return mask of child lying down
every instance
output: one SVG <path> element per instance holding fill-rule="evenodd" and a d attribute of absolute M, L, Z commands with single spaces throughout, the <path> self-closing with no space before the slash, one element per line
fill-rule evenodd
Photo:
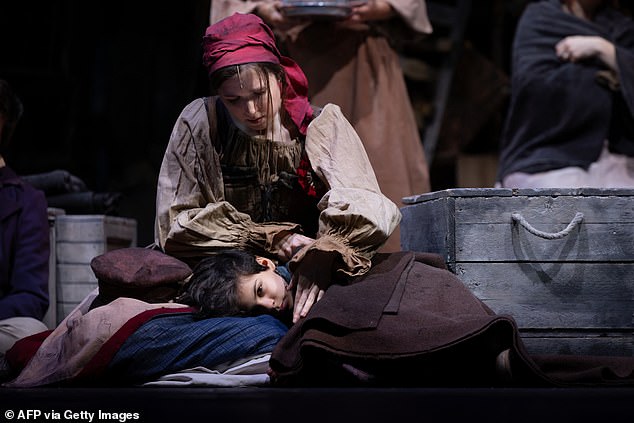
<path fill-rule="evenodd" d="M 85 298 L 55 329 L 23 339 L 7 356 L 14 378 L 3 386 L 24 387 L 58 384 L 84 385 L 105 384 L 125 385 L 145 383 L 165 375 L 199 367 L 205 372 L 214 371 L 226 372 L 255 358 L 260 362 L 263 356 L 268 355 L 286 332 L 287 326 L 271 315 L 206 318 L 197 307 L 166 299 L 162 294 L 163 290 L 148 286 L 141 295 L 137 286 L 114 289 L 102 281 L 125 280 L 129 285 L 134 275 L 144 275 L 145 279 L 152 279 L 152 274 L 174 271 L 174 267 L 184 265 L 175 259 L 157 251 L 138 248 L 113 250 L 97 258 L 103 258 L 99 268 L 92 266 L 99 281 L 99 288 Z M 160 301 L 154 301 L 148 293 L 161 291 Z M 117 292 L 120 297 L 104 296 L 98 291 Z M 138 298 L 126 297 L 126 293 Z M 264 381 L 259 377 L 257 385 Z"/>
<path fill-rule="evenodd" d="M 237 251 L 222 251 L 199 264 L 176 302 L 150 304 L 136 299 L 122 297 L 97 308 L 79 307 L 47 337 L 17 378 L 5 386 L 22 387 L 56 383 L 69 384 L 105 384 L 126 385 L 152 382 L 166 375 L 201 367 L 212 371 L 226 369 L 228 363 L 244 362 L 268 354 L 268 381 L 273 386 L 563 386 L 575 385 L 634 386 L 634 357 L 530 356 L 525 349 L 513 318 L 496 314 L 466 288 L 456 276 L 445 268 L 441 257 L 431 254 L 404 252 L 377 255 L 368 274 L 350 279 L 346 284 L 332 284 L 305 317 L 289 327 L 293 288 L 287 270 L 268 259 Z"/>

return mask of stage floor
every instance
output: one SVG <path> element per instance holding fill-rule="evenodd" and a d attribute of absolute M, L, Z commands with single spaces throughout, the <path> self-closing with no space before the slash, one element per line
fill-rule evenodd
<path fill-rule="evenodd" d="M 6 423 L 13 420 L 85 422 L 120 421 L 166 422 L 170 421 L 247 422 L 295 422 L 299 423 L 320 422 L 446 422 L 450 421 L 471 422 L 558 422 L 631 422 L 634 417 L 634 388 L 468 388 L 366 388 L 362 389 L 334 388 L 183 388 L 146 387 L 142 388 L 64 388 L 0 389 L 0 410 Z"/>

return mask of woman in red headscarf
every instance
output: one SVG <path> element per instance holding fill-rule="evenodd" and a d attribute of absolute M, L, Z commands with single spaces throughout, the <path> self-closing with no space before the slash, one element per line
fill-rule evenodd
<path fill-rule="evenodd" d="M 274 31 L 281 49 L 301 66 L 310 81 L 309 94 L 312 104 L 322 106 L 330 102 L 338 105 L 361 139 L 382 192 L 401 208 L 403 197 L 424 193 L 430 190 L 429 169 L 399 56 L 394 46 L 432 32 L 425 0 L 335 0 L 331 1 L 287 0 L 213 0 L 210 9 L 210 23 L 214 23 L 236 12 L 257 14 Z M 382 248 L 381 252 L 392 252 L 401 250 L 398 227 Z M 315 11 L 319 16 L 303 15 L 302 5 L 310 5 L 303 9 Z"/>
<path fill-rule="evenodd" d="M 307 99 L 307 81 L 301 69 L 290 59 L 279 54 L 271 30 L 255 15 L 235 14 L 207 28 L 203 41 L 203 59 L 208 71 L 213 96 L 195 100 L 183 110 L 174 127 L 163 161 L 159 177 L 157 196 L 156 243 L 166 252 L 193 265 L 214 251 L 225 248 L 243 249 L 288 264 L 295 271 L 291 287 L 296 289 L 294 321 L 305 315 L 333 280 L 367 273 L 373 255 L 395 229 L 401 218 L 396 205 L 382 194 L 359 137 L 336 105 L 328 104 L 320 110 L 313 110 Z"/>

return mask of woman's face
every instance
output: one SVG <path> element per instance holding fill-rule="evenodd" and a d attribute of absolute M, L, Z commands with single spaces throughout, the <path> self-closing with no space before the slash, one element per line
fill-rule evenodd
<path fill-rule="evenodd" d="M 270 314 L 283 313 L 292 310 L 293 304 L 293 297 L 291 291 L 287 290 L 287 285 L 282 276 L 275 272 L 276 264 L 266 258 L 258 257 L 257 261 L 268 269 L 257 274 L 240 277 L 240 281 L 237 287 L 238 303 L 241 309 L 248 311 L 262 311 Z"/>
<path fill-rule="evenodd" d="M 219 97 L 236 123 L 249 134 L 258 134 L 272 126 L 273 119 L 279 112 L 282 103 L 280 85 L 273 74 L 267 73 L 263 75 L 255 68 L 251 67 L 244 68 L 241 72 L 221 84 L 218 90 Z M 268 79 L 269 95 L 266 78 Z"/>

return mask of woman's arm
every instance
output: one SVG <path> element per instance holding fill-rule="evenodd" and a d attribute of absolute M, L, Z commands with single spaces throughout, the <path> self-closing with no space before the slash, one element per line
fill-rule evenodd
<path fill-rule="evenodd" d="M 399 224 L 401 217 L 398 207 L 381 192 L 375 175 L 359 136 L 343 114 L 338 106 L 329 103 L 323 109 L 318 117 L 309 125 L 306 142 L 306 150 L 313 169 L 326 184 L 329 190 L 320 201 L 319 206 L 321 210 L 317 242 L 327 237 L 329 243 L 338 243 L 350 250 L 353 255 L 369 259 L 359 268 L 349 267 L 345 271 L 351 275 L 367 272 L 370 258 L 387 239 Z"/>
<path fill-rule="evenodd" d="M 378 21 L 390 19 L 395 16 L 396 12 L 388 1 L 384 0 L 370 0 L 353 8 L 353 12 L 350 19 L 354 21 L 366 22 L 367 21 Z"/>
<path fill-rule="evenodd" d="M 416 32 L 427 34 L 431 33 L 433 29 L 428 17 L 427 8 L 425 0 L 371 0 L 370 4 L 375 3 L 372 7 L 375 11 L 375 16 L 383 16 L 383 19 L 397 17 L 410 29 Z M 388 14 L 385 13 L 387 8 Z"/>
<path fill-rule="evenodd" d="M 572 62 L 576 62 L 587 59 L 596 58 L 602 62 L 612 70 L 619 73 L 616 57 L 615 47 L 613 43 L 599 36 L 567 36 L 556 44 L 555 48 L 557 55 L 560 59 Z"/>
<path fill-rule="evenodd" d="M 296 288 L 294 322 L 306 315 L 313 303 L 319 299 L 337 272 L 352 277 L 369 271 L 371 258 L 399 224 L 401 217 L 398 207 L 381 193 L 373 170 L 359 136 L 336 105 L 327 104 L 319 115 L 309 126 L 306 141 L 306 150 L 313 169 L 326 184 L 329 190 L 319 203 L 320 212 L 318 236 L 315 242 L 299 251 L 290 262 L 293 273 L 293 284 Z"/>
<path fill-rule="evenodd" d="M 210 13 L 210 25 L 235 13 L 253 13 L 258 5 L 265 3 L 271 3 L 270 0 L 215 0 L 211 2 Z"/>

